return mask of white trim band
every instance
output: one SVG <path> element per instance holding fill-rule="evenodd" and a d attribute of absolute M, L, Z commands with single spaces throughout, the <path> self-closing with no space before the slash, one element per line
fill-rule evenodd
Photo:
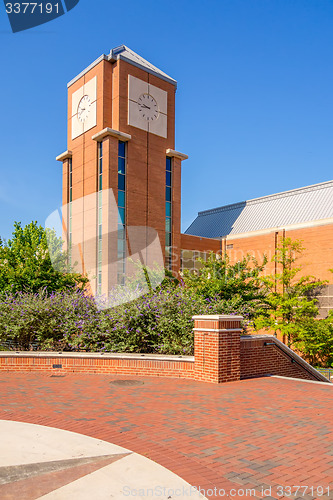
<path fill-rule="evenodd" d="M 92 136 L 92 139 L 96 141 L 100 141 L 106 137 L 111 136 L 123 141 L 127 141 L 131 140 L 132 136 L 129 134 L 112 129 L 108 127 L 101 131 L 96 134 Z"/>

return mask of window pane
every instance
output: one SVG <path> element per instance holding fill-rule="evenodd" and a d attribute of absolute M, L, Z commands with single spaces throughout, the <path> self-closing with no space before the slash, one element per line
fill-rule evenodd
<path fill-rule="evenodd" d="M 102 226 L 101 223 L 98 227 L 98 236 L 100 240 L 102 237 Z"/>
<path fill-rule="evenodd" d="M 98 200 L 99 206 L 102 206 L 102 191 L 100 191 L 98 196 Z"/>
<path fill-rule="evenodd" d="M 118 156 L 125 157 L 125 142 L 119 141 L 118 146 Z"/>
<path fill-rule="evenodd" d="M 166 186 L 170 186 L 172 185 L 171 182 L 171 172 L 167 171 L 166 172 Z"/>
<path fill-rule="evenodd" d="M 117 243 L 117 245 L 118 251 L 124 253 L 125 251 L 125 240 L 123 239 L 119 239 Z"/>
<path fill-rule="evenodd" d="M 172 202 L 171 201 L 171 189 L 170 187 L 166 187 L 166 201 Z"/>
<path fill-rule="evenodd" d="M 99 190 L 102 190 L 102 175 L 99 175 Z"/>
<path fill-rule="evenodd" d="M 121 207 L 125 207 L 125 192 L 119 190 L 118 193 L 118 206 Z"/>
<path fill-rule="evenodd" d="M 125 176 L 121 174 L 118 174 L 118 189 L 124 191 L 125 191 Z"/>
<path fill-rule="evenodd" d="M 166 202 L 166 215 L 167 217 L 171 217 L 171 204 L 170 202 Z"/>
<path fill-rule="evenodd" d="M 102 157 L 103 153 L 103 144 L 104 143 L 100 142 L 98 144 L 99 147 L 98 150 L 99 157 Z"/>
<path fill-rule="evenodd" d="M 125 234 L 125 226 L 123 224 L 119 224 L 118 222 L 118 239 L 120 236 L 120 232 L 123 236 L 121 237 L 126 237 L 124 236 Z"/>
<path fill-rule="evenodd" d="M 117 267 L 118 273 L 125 273 L 125 261 L 121 260 L 117 262 Z"/>
<path fill-rule="evenodd" d="M 71 187 L 69 194 L 69 201 L 72 202 L 72 189 Z"/>
<path fill-rule="evenodd" d="M 171 171 L 171 159 L 172 158 L 168 157 L 166 159 L 166 170 Z"/>
<path fill-rule="evenodd" d="M 125 209 L 119 207 L 118 210 L 118 223 L 123 224 L 125 224 Z"/>
<path fill-rule="evenodd" d="M 171 231 L 171 220 L 170 218 L 166 218 L 166 220 L 165 231 L 170 233 Z"/>
<path fill-rule="evenodd" d="M 118 161 L 118 173 L 125 174 L 126 163 L 124 158 L 120 158 L 119 156 Z"/>
<path fill-rule="evenodd" d="M 165 243 L 166 246 L 170 247 L 171 245 L 171 233 L 166 233 L 165 238 L 166 238 Z"/>

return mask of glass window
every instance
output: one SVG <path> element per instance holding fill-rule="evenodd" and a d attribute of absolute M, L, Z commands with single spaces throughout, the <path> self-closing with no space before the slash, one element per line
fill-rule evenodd
<path fill-rule="evenodd" d="M 126 163 L 125 158 L 118 157 L 118 173 L 124 174 L 125 175 L 126 171 L 125 173 Z"/>
<path fill-rule="evenodd" d="M 172 246 L 171 245 L 171 233 L 166 233 L 165 237 L 166 239 L 165 245 L 168 247 Z"/>
<path fill-rule="evenodd" d="M 125 191 L 125 175 L 119 174 L 118 175 L 118 189 L 124 191 Z"/>
<path fill-rule="evenodd" d="M 167 217 L 171 217 L 171 204 L 170 202 L 166 202 L 166 215 Z"/>
<path fill-rule="evenodd" d="M 125 142 L 119 141 L 118 144 L 118 156 L 125 158 L 125 148 L 126 144 Z"/>
<path fill-rule="evenodd" d="M 171 173 L 170 171 L 166 171 L 166 186 L 170 186 L 171 188 Z"/>
<path fill-rule="evenodd" d="M 167 232 L 171 232 L 171 219 L 168 217 L 166 217 L 165 226 L 165 231 Z"/>
<path fill-rule="evenodd" d="M 125 224 L 125 209 L 120 207 L 118 207 L 118 223 L 123 224 Z"/>
<path fill-rule="evenodd" d="M 101 190 L 102 190 L 102 184 L 103 178 L 102 180 L 102 175 L 99 175 L 99 184 L 98 189 Z"/>
<path fill-rule="evenodd" d="M 168 157 L 166 159 L 166 170 L 171 171 L 171 159 L 172 158 Z"/>
<path fill-rule="evenodd" d="M 166 187 L 166 201 L 170 202 L 172 201 L 171 198 L 171 187 Z"/>
<path fill-rule="evenodd" d="M 119 190 L 118 193 L 118 206 L 121 207 L 125 207 L 125 192 Z"/>

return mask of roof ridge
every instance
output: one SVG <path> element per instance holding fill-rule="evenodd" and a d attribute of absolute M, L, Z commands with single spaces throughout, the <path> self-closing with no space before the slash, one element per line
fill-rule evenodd
<path fill-rule="evenodd" d="M 298 188 L 260 197 L 231 204 L 226 205 L 203 211 L 198 212 L 198 215 L 207 215 L 211 214 L 243 207 L 247 205 L 251 205 L 255 204 L 262 203 L 269 200 L 276 199 L 284 198 L 300 194 L 302 192 L 308 192 L 326 188 L 326 187 L 333 186 L 333 180 L 324 182 Z"/>
<path fill-rule="evenodd" d="M 134 65 L 144 69 L 150 73 L 156 76 L 172 83 L 176 86 L 177 82 L 167 74 L 156 66 L 147 60 L 127 46 L 123 44 L 118 46 L 111 50 L 109 56 L 109 60 L 122 59 Z"/>

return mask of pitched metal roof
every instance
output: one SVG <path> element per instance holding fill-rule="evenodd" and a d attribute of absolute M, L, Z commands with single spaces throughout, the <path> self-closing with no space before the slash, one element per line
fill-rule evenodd
<path fill-rule="evenodd" d="M 111 50 L 109 56 L 103 54 L 98 58 L 67 84 L 67 87 L 69 87 L 78 80 L 100 62 L 100 61 L 105 60 L 112 62 L 114 62 L 121 59 L 135 66 L 145 70 L 145 71 L 158 77 L 172 84 L 177 88 L 177 81 L 172 78 L 161 70 L 149 62 L 126 46 L 125 45 L 121 45 Z"/>
<path fill-rule="evenodd" d="M 197 217 L 184 233 L 193 235 L 212 238 L 261 230 L 326 219 L 333 218 L 333 180 L 323 183 L 275 194 L 199 212 Z"/>
<path fill-rule="evenodd" d="M 148 72 L 157 76 L 175 85 L 178 85 L 176 81 L 161 70 L 149 62 L 126 46 L 125 45 L 121 45 L 111 50 L 109 57 L 109 60 L 116 60 L 121 59 L 126 61 L 133 65 L 143 69 Z"/>

